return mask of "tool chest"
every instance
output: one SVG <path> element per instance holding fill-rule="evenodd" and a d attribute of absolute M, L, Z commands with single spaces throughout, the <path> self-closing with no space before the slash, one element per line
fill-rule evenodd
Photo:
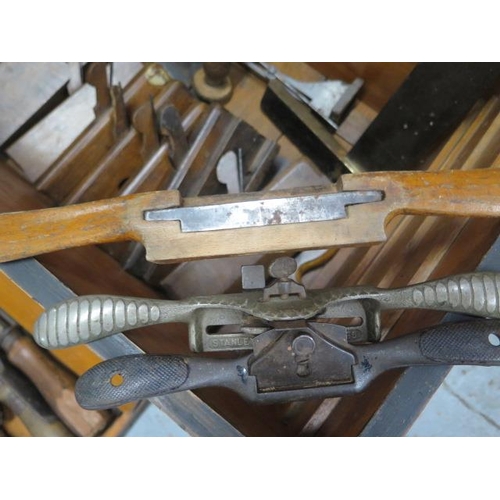
<path fill-rule="evenodd" d="M 327 128 L 305 104 L 287 91 L 288 79 L 268 80 L 248 63 L 207 63 L 120 63 L 0 63 L 0 213 L 60 207 L 162 190 L 177 190 L 184 199 L 227 194 L 258 193 L 263 200 L 275 191 L 287 193 L 296 188 L 324 189 L 344 174 L 395 170 L 445 172 L 500 168 L 500 105 L 498 64 L 479 66 L 399 63 L 272 63 L 280 72 L 299 82 L 359 81 L 335 128 Z M 115 339 L 49 351 L 30 343 L 36 320 L 59 300 L 70 300 L 83 295 L 119 296 L 174 300 L 242 292 L 242 277 L 245 290 L 265 288 L 250 285 L 263 265 L 269 283 L 269 267 L 284 257 L 295 257 L 299 267 L 286 274 L 271 270 L 271 276 L 285 284 L 291 274 L 309 294 L 335 287 L 401 288 L 432 281 L 450 290 L 449 276 L 497 269 L 480 267 L 497 240 L 500 230 L 499 217 L 453 217 L 397 214 L 386 226 L 386 241 L 370 246 L 345 246 L 317 254 L 289 250 L 247 255 L 227 255 L 159 265 L 146 260 L 144 247 L 137 241 L 110 242 L 64 249 L 0 265 L 0 328 L 7 338 L 0 358 L 5 380 L 27 378 L 25 385 L 51 408 L 41 432 L 7 404 L 7 396 L 0 402 L 2 427 L 7 435 L 27 436 L 61 431 L 61 435 L 122 436 L 142 409 L 141 402 L 127 402 L 113 409 L 64 411 L 54 402 L 63 396 L 60 384 L 49 394 L 31 385 L 38 381 L 46 391 L 52 376 L 62 378 L 73 403 L 75 380 L 103 360 L 126 354 L 193 355 L 187 325 L 181 321 L 129 329 Z M 228 388 L 203 387 L 150 400 L 191 435 L 300 436 L 354 436 L 362 434 L 405 374 L 402 369 L 384 372 L 364 392 L 343 397 L 321 396 L 308 400 L 255 405 Z M 448 311 L 435 308 L 383 309 L 380 314 L 380 338 L 390 340 L 440 323 Z M 414 101 L 417 88 L 433 81 L 446 95 L 455 75 L 473 73 L 467 95 L 455 112 Z M 15 341 L 32 354 L 13 362 Z M 67 430 L 50 431 L 52 420 Z M 54 223 L 54 239 L 60 237 Z"/>

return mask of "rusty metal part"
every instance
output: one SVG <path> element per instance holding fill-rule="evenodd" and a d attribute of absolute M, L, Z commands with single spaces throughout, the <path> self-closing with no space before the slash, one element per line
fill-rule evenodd
<path fill-rule="evenodd" d="M 130 125 L 124 98 L 123 90 L 120 83 L 117 85 L 112 85 L 111 88 L 112 112 L 113 117 L 114 137 L 118 142 L 128 130 Z"/>
<path fill-rule="evenodd" d="M 306 293 L 305 288 L 291 279 L 291 275 L 297 270 L 297 264 L 294 258 L 288 257 L 280 257 L 273 262 L 269 267 L 269 274 L 277 280 L 268 287 L 264 288 L 263 301 L 267 301 L 275 297 L 279 297 L 283 300 L 288 298 L 291 296 L 297 296 L 301 298 L 306 298 Z"/>
<path fill-rule="evenodd" d="M 280 257 L 273 262 L 269 267 L 269 272 L 272 277 L 278 279 L 286 279 L 295 272 L 297 268 L 297 264 L 294 258 L 288 257 Z"/>
<path fill-rule="evenodd" d="M 41 315 L 35 326 L 35 338 L 43 347 L 58 348 L 96 340 L 141 326 L 182 322 L 188 324 L 190 348 L 199 352 L 230 351 L 252 351 L 243 357 L 231 359 L 136 355 L 109 360 L 95 367 L 81 377 L 77 384 L 77 398 L 82 406 L 90 409 L 107 408 L 135 400 L 204 387 L 227 387 L 251 402 L 277 403 L 312 398 L 336 397 L 361 392 L 382 373 L 393 368 L 429 364 L 446 365 L 461 364 L 500 365 L 500 274 L 487 272 L 458 275 L 397 289 L 384 289 L 360 286 L 308 292 L 289 277 L 296 271 L 296 262 L 289 257 L 280 257 L 271 264 L 269 274 L 275 281 L 257 291 L 173 301 L 138 299 L 129 297 L 95 296 L 80 297 L 56 305 Z M 381 343 L 381 311 L 407 308 L 441 310 L 495 319 L 468 322 L 455 325 L 442 325 L 394 340 Z M 242 271 L 244 288 L 257 289 L 264 281 L 262 266 L 247 266 Z M 120 383 L 113 382 L 119 374 Z"/>
<path fill-rule="evenodd" d="M 200 98 L 209 102 L 218 102 L 223 103 L 228 101 L 232 95 L 233 87 L 229 75 L 230 67 L 230 63 L 222 62 L 207 62 L 194 74 L 193 83 L 194 89 Z"/>
<path fill-rule="evenodd" d="M 159 130 L 161 135 L 166 136 L 169 142 L 169 156 L 176 167 L 180 166 L 189 149 L 189 146 L 187 136 L 183 126 L 181 117 L 176 107 L 172 105 L 170 105 L 161 110 L 160 117 L 160 121 Z"/>

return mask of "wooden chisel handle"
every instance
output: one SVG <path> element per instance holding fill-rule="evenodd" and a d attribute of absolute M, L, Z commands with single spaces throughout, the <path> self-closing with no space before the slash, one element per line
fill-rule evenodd
<path fill-rule="evenodd" d="M 95 436 L 106 427 L 112 418 L 110 412 L 85 411 L 77 402 L 75 396 L 75 390 L 76 376 L 64 367 L 51 358 L 49 354 L 44 352 L 36 345 L 32 339 L 14 328 L 8 332 L 1 344 L 6 351 L 8 360 L 15 366 L 28 376 L 54 411 L 77 436 Z"/>
<path fill-rule="evenodd" d="M 32 384 L 16 369 L 8 365 L 0 358 L 0 402 L 6 406 L 16 415 L 20 418 L 26 427 L 33 436 L 44 437 L 65 437 L 73 435 L 65 425 L 57 418 Z"/>

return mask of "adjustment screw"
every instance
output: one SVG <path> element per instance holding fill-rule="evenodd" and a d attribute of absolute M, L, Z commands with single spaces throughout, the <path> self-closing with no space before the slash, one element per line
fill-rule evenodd
<path fill-rule="evenodd" d="M 296 337 L 292 343 L 292 349 L 295 354 L 301 356 L 307 356 L 313 353 L 315 349 L 315 341 L 311 336 L 307 335 L 300 335 Z"/>
<path fill-rule="evenodd" d="M 194 74 L 193 81 L 193 86 L 196 93 L 201 99 L 210 102 L 216 102 L 225 103 L 231 98 L 233 87 L 229 76 L 231 64 L 228 62 L 205 62 L 202 67 Z"/>
<path fill-rule="evenodd" d="M 297 270 L 297 264 L 294 258 L 288 257 L 280 257 L 273 262 L 269 267 L 269 274 L 274 278 L 278 279 L 285 280 Z"/>

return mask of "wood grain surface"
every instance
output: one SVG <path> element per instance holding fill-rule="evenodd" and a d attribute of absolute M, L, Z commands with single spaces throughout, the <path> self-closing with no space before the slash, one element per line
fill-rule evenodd
<path fill-rule="evenodd" d="M 149 158 L 142 155 L 142 139 L 141 134 L 135 127 L 130 127 L 121 140 L 115 143 L 99 162 L 88 169 L 88 173 L 84 176 L 72 190 L 68 189 L 63 201 L 64 205 L 108 198 L 118 195 L 121 188 L 139 172 L 144 164 Z M 178 82 L 174 82 L 158 96 L 154 105 L 159 109 L 169 104 L 175 105 L 181 115 L 185 114 L 192 105 L 193 100 L 186 88 Z M 136 111 L 136 113 L 144 107 L 149 107 L 151 103 L 147 100 Z M 150 132 L 155 132 L 153 128 Z"/>
<path fill-rule="evenodd" d="M 135 296 L 156 299 L 167 297 L 124 271 L 117 262 L 103 251 L 94 246 L 64 250 L 43 255 L 37 258 L 47 269 L 78 295 L 101 294 Z M 244 434 L 270 436 L 283 434 L 283 427 L 278 418 L 279 412 L 273 407 L 250 405 L 229 391 L 209 390 L 200 393 L 200 397 L 208 404 L 214 407 Z M 173 353 L 186 355 L 190 353 L 186 324 L 168 324 L 136 329 L 125 334 L 129 338 L 144 351 L 153 354 Z M 0 211 L 8 211 L 41 208 L 52 203 L 47 197 L 37 191 L 4 162 L 0 162 Z M 30 332 L 35 320 L 44 309 L 38 305 L 1 272 L 0 274 L 0 302 L 14 319 Z M 87 346 L 83 345 L 72 348 L 51 351 L 54 356 L 79 375 L 101 361 Z M 16 419 L 9 419 L 9 428 L 22 433 L 22 427 Z M 122 426 L 118 423 L 108 431 L 112 435 L 120 430 Z"/>
<path fill-rule="evenodd" d="M 498 236 L 500 229 L 499 219 L 479 219 L 409 216 L 394 218 L 387 226 L 388 239 L 386 243 L 365 249 L 340 249 L 331 261 L 322 268 L 305 276 L 306 285 L 313 288 L 366 284 L 384 287 L 398 287 L 459 273 L 473 271 L 485 252 Z M 478 104 L 452 135 L 429 166 L 428 170 L 436 172 L 442 171 L 482 169 L 498 169 L 500 165 L 500 102 L 497 95 L 489 100 Z M 388 393 L 401 372 L 394 372 L 385 375 L 363 394 L 349 398 L 335 399 L 330 411 L 325 412 L 320 400 L 295 405 L 293 416 L 290 420 L 291 432 L 303 432 L 310 435 L 332 436 L 357 435 Z M 429 311 L 393 311 L 383 315 L 383 337 L 390 338 L 438 323 L 444 313 Z"/>
<path fill-rule="evenodd" d="M 432 177 L 408 180 L 403 176 L 388 184 L 383 175 L 366 178 L 345 176 L 342 180 L 342 189 L 359 189 L 361 185 L 377 186 L 389 194 L 381 205 L 393 214 L 391 221 L 381 213 L 358 206 L 349 208 L 347 213 L 358 222 L 355 228 L 339 229 L 340 233 L 352 237 L 363 232 L 373 234 L 373 216 L 385 230 L 386 243 L 368 246 L 339 248 L 332 259 L 323 267 L 306 275 L 304 281 L 309 288 L 363 284 L 393 287 L 472 270 L 500 231 L 500 220 L 497 216 L 498 177 L 488 182 L 481 171 L 469 185 L 470 177 Z M 319 400 L 267 407 L 255 407 L 245 403 L 232 393 L 214 388 L 196 392 L 244 433 L 250 435 L 357 435 L 393 385 L 399 374 L 393 373 L 384 376 L 363 395 L 340 399 Z M 435 158 L 430 160 L 428 170 L 434 173 L 500 168 L 499 98 L 495 97 L 485 103 L 479 104 L 449 138 Z M 45 254 L 38 259 L 79 294 L 96 293 L 115 293 L 148 297 L 164 296 L 121 270 L 117 263 L 95 247 L 91 246 Z M 360 119 L 357 125 L 352 114 L 353 130 L 347 123 L 343 135 L 353 143 L 374 114 L 413 67 L 413 63 L 403 63 L 400 68 L 379 63 L 337 63 L 327 76 L 348 80 L 361 75 L 367 83 L 361 96 Z M 250 247 L 269 248 L 269 235 L 264 232 L 240 237 L 203 234 L 185 239 L 174 223 L 164 223 L 162 230 L 151 235 L 144 228 L 144 222 L 135 215 L 126 221 L 130 237 L 152 239 L 153 251 L 164 252 L 171 241 L 179 246 L 182 261 L 188 255 L 217 254 L 216 246 L 223 246 L 233 253 L 246 253 Z M 281 144 L 282 163 L 298 161 L 302 156 L 260 111 L 259 104 L 266 85 L 253 76 L 240 72 L 233 97 L 226 107 L 243 120 L 247 120 L 262 133 Z M 151 353 L 188 353 L 186 330 L 179 325 L 169 325 L 168 329 L 155 327 L 146 331 L 133 331 L 127 335 L 142 348 Z M 0 204 L 3 211 L 30 210 L 53 205 L 53 201 L 34 193 L 18 179 L 10 183 L 12 174 L 0 169 L 3 183 L 0 192 L 10 193 Z M 408 311 L 404 313 L 392 312 L 383 316 L 384 336 L 388 338 L 440 321 L 441 313 Z M 318 228 L 314 234 L 290 228 L 276 237 L 290 249 L 292 238 L 310 239 L 320 248 L 327 232 L 329 236 L 346 222 L 337 221 Z M 296 78 L 315 80 L 323 77 L 305 64 L 276 64 Z M 426 216 L 430 209 L 440 213 L 481 216 L 495 214 L 493 218 L 481 218 Z M 196 282 L 205 278 L 187 273 L 186 289 L 196 288 Z M 236 277 L 225 276 L 213 286 L 235 286 Z M 79 366 L 78 356 L 66 349 L 65 354 L 73 358 L 69 362 Z M 186 205 L 211 202 L 207 200 L 183 200 Z M 395 196 L 405 201 L 396 206 L 391 203 Z M 176 284 L 173 276 L 168 288 L 175 289 Z M 240 274 L 236 268 L 226 273 Z M 87 213 L 88 221 L 92 221 L 94 216 Z M 4 287 L 4 296 L 11 293 Z M 212 275 L 207 273 L 205 279 L 210 280 Z M 179 284 L 179 295 L 184 288 Z M 12 200 L 11 191 L 17 193 Z"/>
<path fill-rule="evenodd" d="M 75 435 L 82 436 L 94 436 L 101 432 L 110 423 L 112 416 L 111 412 L 101 411 L 91 411 L 85 410 L 76 402 L 75 391 L 76 376 L 63 365 L 57 363 L 47 351 L 43 351 L 30 337 L 20 333 L 18 337 L 7 350 L 7 358 L 11 363 L 22 371 L 30 378 L 54 411 Z"/>
<path fill-rule="evenodd" d="M 113 146 L 115 141 L 113 122 L 113 109 L 108 109 L 101 114 L 60 156 L 39 179 L 36 184 L 37 188 L 49 195 L 58 203 L 62 203 L 67 193 L 78 185 L 82 180 L 98 163 Z M 151 85 L 146 78 L 147 66 L 127 85 L 124 91 L 124 98 L 127 108 L 131 113 L 151 97 L 159 96 L 170 84 L 159 86 Z"/>
<path fill-rule="evenodd" d="M 393 217 L 400 214 L 457 216 L 466 217 L 498 217 L 500 213 L 500 169 L 464 171 L 422 172 L 396 172 L 343 175 L 338 186 L 345 191 L 376 190 L 384 193 L 384 199 L 378 202 L 348 206 L 346 219 L 296 224 L 282 224 L 258 227 L 196 232 L 182 232 L 178 221 L 144 221 L 144 211 L 182 206 L 189 207 L 217 205 L 231 202 L 283 198 L 311 193 L 306 189 L 284 191 L 277 193 L 252 193 L 181 199 L 178 191 L 153 192 L 33 212 L 22 212 L 0 215 L 0 229 L 6 236 L 0 243 L 0 261 L 4 262 L 72 247 L 132 240 L 142 242 L 146 249 L 146 257 L 150 262 L 163 263 L 205 258 L 268 252 L 299 251 L 308 249 L 366 245 L 386 241 L 385 225 Z M 337 187 L 333 185 L 325 188 L 316 188 L 311 192 L 315 195 L 336 193 Z"/>

